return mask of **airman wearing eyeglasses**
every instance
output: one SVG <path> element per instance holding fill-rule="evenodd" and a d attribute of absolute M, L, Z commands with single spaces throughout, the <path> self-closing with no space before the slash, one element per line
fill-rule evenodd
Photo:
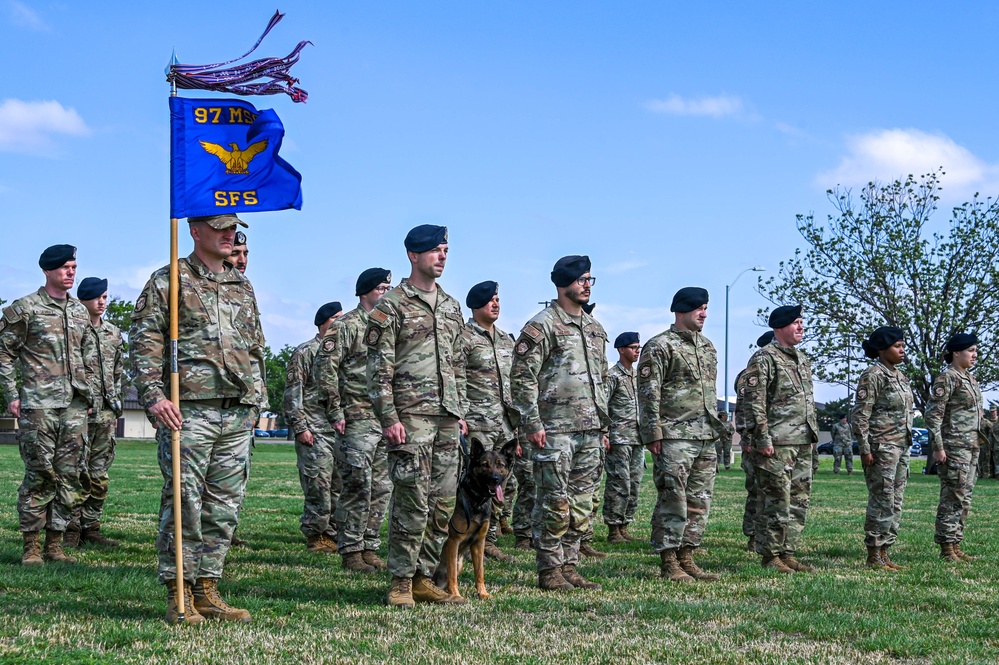
<path fill-rule="evenodd" d="M 585 311 L 595 279 L 590 273 L 591 262 L 587 256 L 567 256 L 557 261 L 550 276 L 557 289 L 557 299 L 524 326 L 515 347 L 511 377 L 513 402 L 520 416 L 520 426 L 530 445 L 537 491 L 532 523 L 540 588 L 544 590 L 600 589 L 599 585 L 585 579 L 577 570 L 582 535 L 586 533 L 591 517 L 601 446 L 608 447 L 607 436 L 610 422 L 607 405 L 606 383 L 608 370 L 606 356 L 607 335 L 603 327 Z"/>
<path fill-rule="evenodd" d="M 326 405 L 326 416 L 338 435 L 332 450 L 342 487 L 334 516 L 337 538 L 335 550 L 341 555 L 343 568 L 360 572 L 372 572 L 385 569 L 385 563 L 376 555 L 381 543 L 380 532 L 391 490 L 387 469 L 387 453 L 380 423 L 375 416 L 367 388 L 367 346 L 364 336 L 370 313 L 379 299 L 391 288 L 391 271 L 380 268 L 371 268 L 362 272 L 356 283 L 355 293 L 360 299 L 357 307 L 334 321 L 320 343 L 315 368 L 317 383 Z"/>

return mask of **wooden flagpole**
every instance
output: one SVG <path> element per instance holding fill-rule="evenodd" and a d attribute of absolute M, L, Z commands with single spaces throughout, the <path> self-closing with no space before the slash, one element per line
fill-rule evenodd
<path fill-rule="evenodd" d="M 170 399 L 180 413 L 180 392 L 178 366 L 179 312 L 179 280 L 178 219 L 172 217 L 170 227 L 169 317 L 170 323 Z M 182 522 L 182 501 L 180 430 L 171 430 L 171 448 L 173 483 L 174 537 L 176 577 L 176 600 L 178 612 L 178 623 L 183 623 L 185 619 L 185 587 Z M 171 96 L 176 96 L 177 92 L 175 81 L 172 86 Z"/>

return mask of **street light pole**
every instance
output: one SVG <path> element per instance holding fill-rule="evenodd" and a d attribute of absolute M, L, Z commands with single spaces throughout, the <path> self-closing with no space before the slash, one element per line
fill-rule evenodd
<path fill-rule="evenodd" d="M 742 275 L 749 271 L 762 272 L 766 270 L 763 266 L 756 266 L 742 270 L 730 284 L 726 285 L 725 308 L 725 330 L 724 353 L 724 380 L 725 410 L 726 414 L 730 414 L 731 410 L 729 400 L 729 382 L 728 378 L 729 358 L 729 295 L 731 289 Z"/>

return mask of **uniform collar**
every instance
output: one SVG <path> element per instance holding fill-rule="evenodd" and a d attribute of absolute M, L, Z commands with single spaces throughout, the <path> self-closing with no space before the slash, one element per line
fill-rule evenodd
<path fill-rule="evenodd" d="M 626 368 L 619 360 L 615 364 L 622 372 L 630 376 L 634 375 L 634 366 L 630 369 Z"/>
<path fill-rule="evenodd" d="M 581 315 L 578 324 L 574 317 L 568 314 L 558 303 L 559 302 L 552 300 L 550 307 L 555 313 L 557 317 L 561 320 L 563 324 L 568 325 L 573 324 L 581 327 L 585 327 L 594 320 L 591 316 L 584 311 L 581 311 Z"/>
<path fill-rule="evenodd" d="M 697 338 L 701 333 L 694 331 L 689 331 L 681 329 L 674 323 L 670 325 L 670 331 L 687 340 L 693 343 L 696 343 Z"/>
<path fill-rule="evenodd" d="M 427 292 L 417 288 L 410 283 L 408 278 L 403 278 L 397 288 L 401 288 L 410 298 L 418 298 L 429 306 L 426 300 Z M 437 293 L 438 304 L 440 304 L 442 297 L 447 297 L 446 293 L 440 285 L 441 284 L 435 282 Z"/>
<path fill-rule="evenodd" d="M 203 277 L 218 282 L 238 282 L 246 280 L 245 276 L 236 269 L 233 264 L 227 261 L 223 261 L 223 265 L 224 271 L 218 275 L 208 268 L 206 264 L 193 252 L 186 259 L 193 270 Z"/>

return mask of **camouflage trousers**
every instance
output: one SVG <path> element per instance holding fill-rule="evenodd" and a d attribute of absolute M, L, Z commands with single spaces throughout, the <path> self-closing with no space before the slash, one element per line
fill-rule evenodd
<path fill-rule="evenodd" d="M 299 476 L 304 498 L 303 511 L 300 521 L 300 531 L 308 538 L 324 534 L 335 541 L 338 534 L 333 517 L 341 492 L 341 477 L 337 470 L 334 455 L 334 432 L 321 432 L 312 430 L 314 444 L 310 446 L 296 441 L 295 446 Z"/>
<path fill-rule="evenodd" d="M 937 544 L 954 543 L 962 543 L 964 536 L 964 529 L 971 504 L 974 486 L 977 479 L 977 465 L 979 449 L 955 448 L 945 448 L 947 461 L 938 465 L 938 471 L 941 487 L 936 519 L 934 540 Z"/>
<path fill-rule="evenodd" d="M 116 440 L 115 436 L 117 421 L 115 414 L 109 410 L 101 410 L 95 415 L 91 415 L 88 421 L 88 429 L 89 449 L 86 463 L 91 485 L 90 493 L 83 505 L 74 512 L 73 523 L 83 529 L 91 528 L 100 523 L 104 507 L 109 491 L 109 469 L 115 457 Z"/>
<path fill-rule="evenodd" d="M 645 448 L 640 445 L 612 445 L 606 456 L 605 466 L 606 476 L 603 504 L 603 521 L 609 526 L 624 526 L 632 523 L 637 509 L 641 482 L 644 474 L 645 458 Z"/>
<path fill-rule="evenodd" d="M 388 447 L 388 469 L 393 488 L 389 510 L 388 569 L 393 577 L 411 578 L 417 573 L 432 578 L 439 562 L 442 548 L 447 536 L 449 519 L 455 508 L 459 452 L 459 427 L 457 418 L 403 413 L 399 418 L 406 431 L 406 443 Z"/>
<path fill-rule="evenodd" d="M 184 579 L 192 583 L 199 577 L 220 579 L 243 496 L 252 425 L 256 417 L 256 409 L 245 405 L 223 409 L 212 402 L 182 401 L 180 408 L 183 421 L 180 437 L 182 544 L 184 566 Z M 156 544 L 159 555 L 159 578 L 161 583 L 176 579 L 175 556 L 171 430 L 162 427 L 157 430 L 158 462 L 164 479 L 159 516 L 159 531 Z"/>
<path fill-rule="evenodd" d="M 598 467 L 594 472 L 592 502 L 592 508 L 587 528 L 581 538 L 581 542 L 592 542 L 594 538 L 594 525 L 596 524 L 598 511 L 601 501 L 601 496 L 599 490 L 601 481 L 604 475 L 606 460 L 606 451 L 601 441 L 599 452 L 600 455 Z"/>
<path fill-rule="evenodd" d="M 532 515 L 532 535 L 535 543 L 537 572 L 560 567 L 565 564 L 574 565 L 578 563 L 581 538 L 588 529 L 593 509 L 593 495 L 596 489 L 595 480 L 601 457 L 602 435 L 599 430 L 581 432 L 561 433 L 548 433 L 545 447 L 531 446 L 534 482 L 536 488 L 535 503 Z"/>
<path fill-rule="evenodd" d="M 760 510 L 760 496 L 757 479 L 757 475 L 753 460 L 753 451 L 741 452 L 741 467 L 745 474 L 745 488 L 747 493 L 742 524 L 742 529 L 745 536 L 754 537 L 756 530 L 756 524 Z"/>
<path fill-rule="evenodd" d="M 853 468 L 853 462 L 852 441 L 845 444 L 837 444 L 833 446 L 834 456 L 834 473 L 838 473 L 841 467 L 841 462 L 845 461 L 846 468 L 848 472 L 852 472 Z"/>
<path fill-rule="evenodd" d="M 653 478 L 657 489 L 657 498 L 651 521 L 651 547 L 656 553 L 685 546 L 699 548 L 707 524 L 716 474 L 717 460 L 714 440 L 694 440 L 668 439 L 661 442 L 660 454 L 654 456 Z"/>
<path fill-rule="evenodd" d="M 730 468 L 732 459 L 732 442 L 730 438 L 723 442 L 720 438 L 715 444 L 717 463 L 718 467 Z"/>
<path fill-rule="evenodd" d="M 521 437 L 522 456 L 515 459 L 513 467 L 513 475 L 517 482 L 517 489 L 512 511 L 512 526 L 515 536 L 521 538 L 532 538 L 532 516 L 536 499 L 536 489 L 533 472 L 533 462 L 530 455 L 531 446 L 525 439 Z"/>
<path fill-rule="evenodd" d="M 381 544 L 380 533 L 392 488 L 389 480 L 386 443 L 379 422 L 373 419 L 346 421 L 344 435 L 338 436 L 334 451 L 337 469 L 343 486 L 335 512 L 338 551 L 341 555 L 367 550 L 376 552 Z"/>
<path fill-rule="evenodd" d="M 496 543 L 499 533 L 499 520 L 511 502 L 505 499 L 506 493 L 510 486 L 511 479 L 516 486 L 516 482 L 511 474 L 503 485 L 504 501 L 500 502 L 494 498 L 492 502 L 492 513 L 487 538 L 489 542 Z M 482 432 L 469 430 L 466 440 L 470 443 L 473 437 L 480 441 L 486 451 L 490 451 L 501 448 L 510 441 L 501 431 Z"/>
<path fill-rule="evenodd" d="M 86 467 L 88 445 L 87 424 L 87 401 L 75 395 L 68 407 L 52 409 L 34 409 L 22 408 L 17 436 L 20 454 L 25 466 L 25 474 L 18 491 L 19 528 L 23 532 L 38 532 L 44 529 L 65 531 L 75 511 L 83 504 L 90 492 L 90 482 Z"/>
<path fill-rule="evenodd" d="M 757 452 L 752 453 L 756 467 L 758 488 L 761 496 L 759 517 L 755 535 L 759 553 L 769 557 L 796 553 L 805 524 L 810 499 L 812 476 L 811 462 L 813 448 L 811 443 L 793 446 L 775 446 L 773 456 L 765 457 Z"/>
<path fill-rule="evenodd" d="M 869 495 L 865 523 L 865 545 L 869 547 L 891 546 L 896 544 L 901 517 L 903 497 L 909 474 L 909 453 L 907 448 L 897 446 L 872 444 L 873 464 L 864 470 Z"/>
<path fill-rule="evenodd" d="M 817 449 L 817 445 L 812 445 L 811 450 L 811 463 L 812 475 L 814 476 L 817 472 L 819 468 L 820 460 L 820 456 Z"/>

